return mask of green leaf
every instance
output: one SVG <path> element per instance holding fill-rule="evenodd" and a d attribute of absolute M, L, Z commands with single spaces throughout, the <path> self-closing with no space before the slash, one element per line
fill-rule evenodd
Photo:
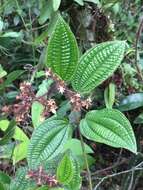
<path fill-rule="evenodd" d="M 115 92 L 116 94 L 115 89 L 115 84 L 111 83 L 110 83 L 108 87 L 107 86 L 104 92 L 104 98 L 106 106 L 106 108 L 112 108 L 113 105 L 115 101 Z"/>
<path fill-rule="evenodd" d="M 98 0 L 84 0 L 84 1 L 89 2 L 96 3 L 94 4 L 101 5 L 100 1 Z"/>
<path fill-rule="evenodd" d="M 1 19 L 0 17 L 0 31 L 1 33 L 4 26 L 4 23 Z"/>
<path fill-rule="evenodd" d="M 49 21 L 48 30 L 48 36 L 50 36 L 53 32 L 56 26 L 57 21 L 59 17 L 59 15 L 58 10 L 57 12 L 53 12 Z"/>
<path fill-rule="evenodd" d="M 10 184 L 11 179 L 10 178 L 8 175 L 1 171 L 0 172 L 0 182 L 2 182 L 4 184 Z"/>
<path fill-rule="evenodd" d="M 60 163 L 59 164 L 58 168 L 57 169 L 57 178 L 60 183 L 65 185 L 70 184 L 68 183 L 72 180 L 74 172 L 73 164 L 69 155 L 70 154 L 65 154 Z"/>
<path fill-rule="evenodd" d="M 3 71 L 3 68 L 0 63 L 0 78 L 5 77 L 3 76 L 7 75 L 7 73 L 4 69 Z"/>
<path fill-rule="evenodd" d="M 119 147 L 127 149 L 134 153 L 137 153 L 137 148 L 135 136 L 130 123 L 126 117 L 119 111 L 114 109 L 101 109 L 103 110 L 92 111 L 87 114 L 85 118 L 81 121 L 80 126 L 81 133 L 86 137 L 91 140 L 93 140 L 97 142 L 106 144 L 114 147 L 119 148 Z"/>
<path fill-rule="evenodd" d="M 57 11 L 59 9 L 61 2 L 61 0 L 53 0 L 53 7 L 54 11 Z"/>
<path fill-rule="evenodd" d="M 12 157 L 13 161 L 13 165 L 14 165 L 25 158 L 26 158 L 27 154 L 27 149 L 29 144 L 29 140 L 27 141 L 26 141 L 17 145 L 16 146 L 14 149 L 14 151 Z"/>
<path fill-rule="evenodd" d="M 71 159 L 73 166 L 73 170 L 74 172 L 73 177 L 71 181 L 67 187 L 68 190 L 79 190 L 81 187 L 81 182 L 80 171 L 80 167 L 78 162 L 76 158 L 72 155 L 71 154 Z"/>
<path fill-rule="evenodd" d="M 37 91 L 36 97 L 42 96 L 43 95 L 48 92 L 48 91 L 50 87 L 53 82 L 53 80 L 49 79 L 47 80 L 43 80 L 41 84 L 40 84 L 38 88 L 39 88 L 38 93 Z"/>
<path fill-rule="evenodd" d="M 143 113 L 141 113 L 135 118 L 134 123 L 137 124 L 142 124 L 143 122 Z"/>
<path fill-rule="evenodd" d="M 64 146 L 63 151 L 65 151 L 69 149 L 76 155 L 83 155 L 82 147 L 81 146 L 81 142 L 77 139 L 71 139 L 69 140 L 68 140 L 66 144 Z M 93 153 L 93 151 L 88 145 L 84 143 L 85 148 L 85 152 L 88 153 Z"/>
<path fill-rule="evenodd" d="M 19 142 L 14 148 L 13 155 L 12 153 L 13 164 L 14 164 L 23 159 L 26 158 L 27 154 L 27 150 L 29 142 L 29 138 L 26 135 L 20 128 L 16 126 L 15 129 L 13 136 L 14 139 L 19 141 Z M 0 123 L 0 129 L 4 131 L 6 131 L 7 130 L 9 125 L 9 121 L 7 120 L 1 120 Z"/>
<path fill-rule="evenodd" d="M 34 127 L 36 127 L 40 125 L 42 123 L 43 119 L 42 114 L 44 110 L 44 106 L 40 103 L 36 101 L 34 103 L 33 101 L 32 108 L 32 112 L 31 110 L 32 114 L 31 112 L 32 118 L 32 122 Z"/>
<path fill-rule="evenodd" d="M 81 58 L 76 72 L 73 79 L 72 84 L 74 89 L 79 92 L 84 93 L 90 92 L 92 90 L 99 85 L 105 80 L 109 77 L 110 77 L 120 64 L 123 58 L 126 43 L 123 41 L 112 41 L 110 42 L 105 42 L 100 44 L 86 52 Z"/>
<path fill-rule="evenodd" d="M 47 0 L 49 1 L 44 1 L 43 5 L 40 11 L 40 15 L 38 21 L 39 21 L 39 25 L 40 23 L 41 25 L 45 23 L 47 20 L 48 19 L 50 18 L 53 11 L 53 6 L 52 2 L 53 4 L 52 0 Z"/>
<path fill-rule="evenodd" d="M 118 107 L 117 108 L 122 111 L 127 111 L 135 109 L 143 106 L 143 93 L 134 93 L 136 94 L 132 94 L 128 96 L 127 96 L 121 100 Z"/>
<path fill-rule="evenodd" d="M 17 95 L 18 97 L 19 93 L 18 91 L 11 91 L 7 93 L 6 92 L 5 97 L 8 103 L 13 103 L 15 100 Z"/>
<path fill-rule="evenodd" d="M 14 148 L 15 144 L 14 143 L 11 143 L 1 146 L 0 157 L 0 159 L 7 159 L 11 158 L 11 156 L 13 153 Z"/>
<path fill-rule="evenodd" d="M 71 128 L 67 121 L 61 119 L 55 118 L 51 117 L 53 118 L 48 119 L 42 123 L 39 127 L 35 129 L 34 133 L 32 135 L 31 141 L 28 150 L 28 157 L 27 155 L 28 164 L 30 168 L 34 168 L 37 166 L 38 166 L 48 160 L 52 159 L 58 155 L 61 151 L 63 149 L 63 145 L 66 143 L 69 138 L 69 137 L 71 134 Z"/>
<path fill-rule="evenodd" d="M 5 119 L 1 119 L 3 120 L 0 120 L 0 129 L 4 131 L 8 128 L 9 124 L 9 121 Z"/>
<path fill-rule="evenodd" d="M 6 189 L 3 183 L 0 182 L 0 190 L 6 190 Z"/>
<path fill-rule="evenodd" d="M 64 80 L 70 80 L 72 77 L 74 73 L 77 66 L 78 58 L 78 49 L 76 41 L 74 36 L 69 27 L 66 23 L 61 16 L 59 16 L 55 29 L 53 33 L 50 38 L 48 45 L 47 52 L 47 65 L 52 68 L 52 70 Z"/>
<path fill-rule="evenodd" d="M 29 139 L 23 131 L 22 129 L 16 126 L 14 137 L 14 139 L 18 140 L 22 142 L 29 141 Z"/>
<path fill-rule="evenodd" d="M 33 188 L 37 186 L 32 181 L 28 179 L 27 180 L 26 174 L 27 176 L 28 169 L 23 167 L 21 169 L 20 167 L 16 173 L 16 176 L 14 180 L 11 181 L 10 188 L 9 190 L 27 190 L 29 188 Z"/>
<path fill-rule="evenodd" d="M 16 122 L 13 120 L 9 123 L 9 124 L 7 129 L 5 130 L 4 135 L 2 138 L 1 140 L 0 138 L 0 145 L 3 145 L 8 143 L 9 141 L 9 139 L 10 141 L 13 136 L 14 135 Z"/>
<path fill-rule="evenodd" d="M 59 182 L 67 187 L 67 189 L 75 190 L 79 190 L 80 188 L 81 182 L 80 173 L 80 169 L 77 161 L 73 155 L 69 152 L 67 152 L 64 156 L 59 164 L 58 168 L 57 169 L 57 178 Z"/>
<path fill-rule="evenodd" d="M 63 152 L 68 151 L 66 150 L 71 150 L 72 153 L 76 156 L 81 169 L 86 169 L 85 158 L 84 160 L 83 153 L 81 145 L 81 142 L 77 139 L 70 139 L 70 141 L 69 139 L 65 145 L 64 144 Z M 85 152 L 87 155 L 88 162 L 89 166 L 93 164 L 94 162 L 95 164 L 95 159 L 89 155 L 87 154 L 93 153 L 93 150 L 88 145 L 84 143 L 85 151 Z"/>
<path fill-rule="evenodd" d="M 7 78 L 4 83 L 4 86 L 6 86 L 10 84 L 15 80 L 21 75 L 22 75 L 24 71 L 22 70 L 16 70 L 7 75 Z"/>
<path fill-rule="evenodd" d="M 108 5 L 108 4 L 120 2 L 122 0 L 102 0 L 104 1 L 101 3 L 106 4 Z"/>
<path fill-rule="evenodd" d="M 35 78 L 38 78 L 45 77 L 45 71 L 40 71 L 36 72 Z"/>
<path fill-rule="evenodd" d="M 73 0 L 76 2 L 80 5 L 83 6 L 84 4 L 83 0 Z"/>
<path fill-rule="evenodd" d="M 79 156 L 77 156 L 77 159 L 80 166 L 80 170 L 82 170 L 86 169 L 85 157 L 84 159 L 83 154 Z M 89 167 L 93 165 L 94 164 L 95 166 L 95 160 L 96 162 L 95 158 L 87 154 L 86 156 L 87 156 L 88 163 Z"/>
<path fill-rule="evenodd" d="M 67 101 L 61 101 L 63 102 L 59 105 L 59 109 L 57 110 L 57 114 L 59 117 L 63 117 L 67 115 L 67 112 L 71 110 L 71 106 L 70 102 L 66 100 Z"/>
<path fill-rule="evenodd" d="M 20 32 L 6 32 L 6 33 L 2 35 L 2 37 L 6 37 L 15 38 L 21 38 L 22 37 L 22 33 Z"/>

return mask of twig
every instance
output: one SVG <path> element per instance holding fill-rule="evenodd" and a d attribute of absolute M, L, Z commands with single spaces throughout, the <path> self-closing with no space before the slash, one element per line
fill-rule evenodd
<path fill-rule="evenodd" d="M 38 27 L 32 28 L 32 31 L 38 30 L 44 28 L 48 26 L 48 24 L 44 24 L 44 25 Z"/>
<path fill-rule="evenodd" d="M 126 161 L 127 163 L 127 159 L 124 159 L 119 162 L 120 161 L 118 161 L 113 164 L 113 165 L 103 169 L 99 170 L 95 171 L 97 172 L 92 173 L 92 175 L 96 175 L 104 172 L 115 168 L 116 167 L 121 165 L 125 163 Z"/>
<path fill-rule="evenodd" d="M 130 183 L 128 189 L 128 190 L 132 190 L 133 183 L 134 179 L 134 169 L 132 172 Z"/>
<path fill-rule="evenodd" d="M 120 175 L 132 172 L 140 170 L 143 170 L 143 166 L 142 168 L 143 164 L 143 161 L 139 163 L 139 164 L 132 168 L 131 169 L 120 172 L 105 176 L 106 177 L 100 178 L 101 180 L 100 181 L 95 187 L 94 190 L 98 190 L 96 189 L 102 184 L 100 183 L 104 183 L 102 182 L 109 178 L 115 177 Z M 98 179 L 99 179 L 99 178 L 96 178 Z"/>
<path fill-rule="evenodd" d="M 80 128 L 79 131 L 79 133 L 81 145 L 83 153 L 83 154 L 85 161 L 87 171 L 89 183 L 89 190 L 93 190 L 92 182 L 91 175 L 88 163 L 87 155 L 86 155 L 84 143 L 83 138 L 80 132 Z"/>

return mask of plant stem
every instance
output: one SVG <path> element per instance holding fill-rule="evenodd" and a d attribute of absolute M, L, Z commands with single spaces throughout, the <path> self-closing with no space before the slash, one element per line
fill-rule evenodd
<path fill-rule="evenodd" d="M 93 190 L 92 182 L 90 169 L 89 168 L 87 156 L 85 150 L 85 148 L 83 138 L 80 132 L 80 130 L 79 128 L 79 133 L 81 145 L 83 153 L 83 154 L 85 161 L 87 171 L 89 183 L 89 190 Z"/>
<path fill-rule="evenodd" d="M 28 28 L 23 17 L 21 13 L 22 11 L 20 6 L 17 0 L 15 0 L 16 5 L 18 10 L 19 16 L 20 16 L 24 26 L 26 30 L 26 31 L 31 33 L 31 39 L 32 43 L 29 45 L 32 45 L 33 61 L 35 67 L 36 63 L 36 57 L 35 48 L 33 44 L 34 39 L 32 31 L 33 30 L 32 25 L 31 10 L 29 7 L 29 15 L 30 25 L 30 29 Z M 31 84 L 34 80 L 37 70 L 35 70 L 32 75 L 31 80 L 30 78 L 30 82 Z"/>
<path fill-rule="evenodd" d="M 26 25 L 25 21 L 21 13 L 22 10 L 21 9 L 19 4 L 17 0 L 15 0 L 16 5 L 18 10 L 18 13 L 21 19 L 26 30 L 26 31 L 30 31 L 29 30 Z"/>
<path fill-rule="evenodd" d="M 139 79 L 140 77 L 141 81 L 143 81 L 143 77 L 142 72 L 139 65 L 138 64 L 138 45 L 140 37 L 143 27 L 143 19 L 142 19 L 139 25 L 136 36 L 135 47 L 135 65 L 138 73 Z"/>
<path fill-rule="evenodd" d="M 33 43 L 34 43 L 34 38 L 32 30 L 33 30 L 32 25 L 32 21 L 31 10 L 29 7 L 29 13 L 30 25 L 30 29 L 31 37 L 32 45 L 33 59 L 33 63 L 35 67 L 36 63 L 36 56 L 35 47 Z M 37 70 L 37 67 L 34 71 L 30 80 L 30 83 L 33 83 Z"/>
<path fill-rule="evenodd" d="M 32 45 L 33 57 L 34 61 L 34 65 L 36 65 L 36 59 L 35 48 L 33 42 L 34 44 L 33 40 L 34 42 L 34 38 L 32 30 L 33 30 L 32 25 L 32 21 L 31 10 L 29 7 L 29 14 L 30 24 L 30 28 L 31 32 L 30 30 L 31 33 Z"/>

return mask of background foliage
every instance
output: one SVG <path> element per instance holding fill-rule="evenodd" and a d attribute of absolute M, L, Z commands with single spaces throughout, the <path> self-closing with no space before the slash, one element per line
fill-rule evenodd
<path fill-rule="evenodd" d="M 46 56 L 49 39 L 55 28 L 59 12 L 69 25 L 76 38 L 79 48 L 79 52 L 73 52 L 76 58 L 71 57 L 70 60 L 73 64 L 71 70 L 76 67 L 75 63 L 78 56 L 80 56 L 98 43 L 114 40 L 122 40 L 128 42 L 128 47 L 123 62 L 113 76 L 103 83 L 103 77 L 96 83 L 101 84 L 91 95 L 93 103 L 91 109 L 101 109 L 105 107 L 111 108 L 115 108 L 123 112 L 129 120 L 133 127 L 137 141 L 138 151 L 140 154 L 134 155 L 122 149 L 115 149 L 89 140 L 90 138 L 86 132 L 85 147 L 85 152 L 87 155 L 93 181 L 95 188 L 98 182 L 95 178 L 107 176 L 113 173 L 117 173 L 134 167 L 142 161 L 142 154 L 143 144 L 142 139 L 143 131 L 142 127 L 143 119 L 143 114 L 142 110 L 143 104 L 143 76 L 142 72 L 143 66 L 142 39 L 142 13 L 143 5 L 141 0 L 48 0 L 5 0 L 0 2 L 0 109 L 2 110 L 5 105 L 11 105 L 17 103 L 15 99 L 20 92 L 20 83 L 27 80 L 31 82 L 34 89 L 37 92 L 36 97 L 46 94 L 54 81 L 45 79 L 44 69 L 47 59 L 51 60 L 56 64 L 56 58 Z M 19 190 L 26 187 L 31 188 L 26 179 L 24 181 L 22 176 L 26 175 L 27 169 L 25 166 L 27 153 L 27 148 L 29 144 L 29 140 L 32 136 L 31 144 L 28 150 L 28 155 L 33 151 L 32 144 L 40 138 L 49 140 L 53 143 L 59 143 L 59 137 L 53 138 L 53 133 L 56 134 L 56 129 L 51 125 L 56 122 L 56 118 L 50 121 L 46 120 L 41 114 L 44 108 L 35 101 L 32 106 L 31 111 L 28 118 L 16 126 L 13 123 L 13 115 L 1 113 L 0 128 L 0 189 L 5 190 L 9 185 L 11 180 L 10 175 L 13 179 L 17 172 L 19 177 L 18 182 L 12 180 L 10 188 L 12 190 L 17 188 Z M 60 162 L 57 173 L 58 179 L 72 189 L 75 182 L 79 189 L 80 183 L 79 168 L 85 170 L 85 164 L 82 158 L 82 148 L 78 139 L 80 134 L 76 131 L 73 139 L 70 139 L 64 148 L 63 152 L 67 151 L 63 158 L 55 158 L 55 162 Z M 142 189 L 142 178 L 143 174 L 142 170 L 137 170 L 123 174 L 124 177 L 120 176 L 107 179 L 100 185 L 99 190 L 113 189 L 131 190 Z M 52 93 L 51 97 L 57 100 L 58 104 L 58 108 L 57 112 L 59 116 L 64 117 L 68 115 L 70 123 L 77 121 L 85 114 L 85 109 L 80 113 L 71 111 L 71 107 L 69 103 L 63 96 L 56 93 Z M 79 78 L 74 78 L 75 81 L 73 85 L 74 89 L 84 93 L 90 90 L 87 86 L 93 87 L 88 82 L 84 85 L 80 83 L 82 75 L 80 67 L 79 70 Z M 60 143 L 64 145 L 64 140 L 70 138 L 71 134 L 68 122 L 61 119 L 60 132 L 64 137 Z M 40 160 L 37 159 L 36 151 L 32 158 L 29 155 L 28 162 L 30 167 L 34 168 L 33 164 L 43 161 L 45 153 L 41 154 Z M 85 172 L 81 173 L 83 178 L 82 189 L 84 190 L 88 188 L 88 180 Z M 52 167 L 50 158 L 46 163 L 47 171 L 54 172 L 56 168 Z M 90 128 L 91 114 L 99 114 L 97 113 L 89 113 L 83 122 L 88 122 Z M 131 147 L 122 140 L 123 146 L 121 146 L 136 152 L 135 147 Z M 59 76 L 68 81 L 71 79 L 65 71 Z M 68 39 L 64 39 L 65 49 L 67 53 L 72 49 L 66 47 L 66 40 L 71 41 L 72 37 L 70 35 Z M 78 148 L 75 153 L 78 163 L 71 153 L 66 150 L 70 149 L 73 152 L 75 146 Z M 62 173 L 63 162 L 71 173 Z M 56 156 L 56 153 L 50 146 L 46 151 L 50 156 L 52 151 Z M 40 131 L 40 136 L 36 136 L 36 133 L 32 133 L 34 128 Z M 44 126 L 44 122 L 50 122 L 49 129 Z M 70 29 L 63 25 L 62 32 Z M 134 137 L 130 134 L 129 141 L 134 141 Z M 77 49 L 77 45 L 73 43 L 73 49 Z M 84 126 L 81 130 L 82 134 L 85 133 Z M 50 130 L 50 134 L 46 135 L 46 130 Z M 60 68 L 54 71 L 59 74 Z M 95 140 L 100 142 L 99 137 Z M 62 151 L 59 146 L 58 152 Z M 2 172 L 8 173 L 8 176 Z M 40 123 L 41 128 L 38 128 Z M 25 167 L 18 169 L 21 166 Z"/>

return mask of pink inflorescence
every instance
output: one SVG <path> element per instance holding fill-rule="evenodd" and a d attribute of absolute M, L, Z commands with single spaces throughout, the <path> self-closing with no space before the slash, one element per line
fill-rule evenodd
<path fill-rule="evenodd" d="M 28 171 L 28 175 L 27 173 L 26 178 L 28 178 L 34 180 L 38 186 L 47 185 L 49 187 L 53 187 L 57 186 L 58 182 L 55 177 L 55 176 L 50 175 L 46 172 L 44 170 L 42 166 L 41 166 L 36 170 L 32 170 Z"/>

